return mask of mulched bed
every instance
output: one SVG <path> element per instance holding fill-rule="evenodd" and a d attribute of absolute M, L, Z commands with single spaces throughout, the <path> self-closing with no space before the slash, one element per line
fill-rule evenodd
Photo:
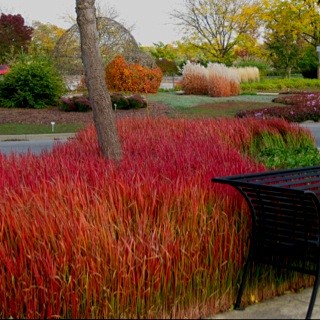
<path fill-rule="evenodd" d="M 50 107 L 52 108 L 40 109 L 12 108 L 0 108 L 0 124 L 14 123 L 25 124 L 46 124 L 53 122 L 64 124 L 72 123 L 77 124 L 89 124 L 93 123 L 93 116 L 92 111 L 86 112 L 66 112 L 61 110 L 57 107 Z M 116 117 L 121 118 L 121 117 L 144 116 L 164 116 L 169 114 L 172 109 L 164 104 L 155 103 L 151 102 L 149 105 L 149 113 L 147 109 L 127 110 L 116 110 Z"/>

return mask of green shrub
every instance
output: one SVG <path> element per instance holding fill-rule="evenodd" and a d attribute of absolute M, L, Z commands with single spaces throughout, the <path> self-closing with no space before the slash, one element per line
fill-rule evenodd
<path fill-rule="evenodd" d="M 147 101 L 139 94 L 135 94 L 130 96 L 126 96 L 120 93 L 112 93 L 110 96 L 113 109 L 122 109 L 126 110 L 128 109 L 132 109 L 147 108 Z M 65 97 L 61 98 L 60 102 L 60 106 L 61 110 L 68 112 L 86 112 L 92 110 L 88 96 L 74 96 L 72 97 Z"/>
<path fill-rule="evenodd" d="M 113 93 L 109 96 L 111 97 L 112 105 L 114 109 L 130 109 L 130 105 L 128 100 L 123 94 L 119 93 Z"/>
<path fill-rule="evenodd" d="M 135 94 L 130 96 L 126 96 L 120 93 L 113 93 L 109 96 L 111 97 L 112 105 L 114 109 L 133 109 L 146 108 L 147 106 L 147 101 L 139 94 Z"/>
<path fill-rule="evenodd" d="M 259 82 L 255 82 L 241 83 L 241 90 L 247 92 L 247 91 L 251 92 L 258 91 L 283 91 L 291 89 L 302 89 L 300 90 L 309 89 L 307 90 L 314 89 L 320 89 L 320 81 L 317 79 L 290 78 L 284 78 L 282 79 L 264 79 Z"/>
<path fill-rule="evenodd" d="M 65 89 L 63 79 L 47 58 L 35 58 L 21 57 L 19 61 L 12 65 L 10 72 L 4 76 L 4 80 L 0 82 L 0 105 L 4 107 L 35 108 L 42 108 L 49 106 L 56 105 L 59 101 L 60 96 L 63 94 Z"/>

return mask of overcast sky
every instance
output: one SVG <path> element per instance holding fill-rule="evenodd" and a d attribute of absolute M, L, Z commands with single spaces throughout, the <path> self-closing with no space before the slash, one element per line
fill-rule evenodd
<path fill-rule="evenodd" d="M 182 38 L 178 28 L 174 25 L 174 21 L 170 18 L 169 14 L 175 9 L 180 10 L 184 0 L 96 0 L 97 4 L 102 8 L 110 7 L 115 9 L 118 14 L 118 22 L 123 23 L 126 27 L 133 26 L 132 34 L 140 45 L 150 45 L 161 41 L 166 44 Z M 31 25 L 33 21 L 39 21 L 43 23 L 50 23 L 66 29 L 73 25 L 68 18 L 69 15 L 75 18 L 75 0 L 0 0 L 0 12 L 14 14 L 20 14 L 25 18 L 26 24 Z"/>

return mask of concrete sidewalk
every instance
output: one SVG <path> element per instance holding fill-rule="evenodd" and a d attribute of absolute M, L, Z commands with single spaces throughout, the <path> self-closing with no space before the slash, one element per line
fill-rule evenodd
<path fill-rule="evenodd" d="M 240 311 L 234 310 L 218 314 L 212 317 L 208 317 L 207 319 L 305 319 L 311 296 L 312 288 L 308 288 L 298 293 L 289 293 L 251 305 Z M 320 319 L 320 295 L 318 292 L 312 315 L 312 319 Z"/>
<path fill-rule="evenodd" d="M 0 141 L 25 141 L 44 140 L 65 140 L 69 138 L 75 137 L 75 133 L 52 133 L 50 134 L 30 134 L 10 135 L 0 135 Z"/>

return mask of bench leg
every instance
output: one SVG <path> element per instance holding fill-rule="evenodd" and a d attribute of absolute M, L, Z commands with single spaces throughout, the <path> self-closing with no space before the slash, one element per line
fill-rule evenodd
<path fill-rule="evenodd" d="M 253 253 L 251 248 L 249 254 L 249 255 L 244 267 L 244 273 L 243 273 L 241 282 L 239 290 L 237 296 L 235 306 L 235 310 L 244 310 L 240 307 L 241 303 L 241 300 L 243 293 L 246 281 L 252 264 L 253 258 Z"/>
<path fill-rule="evenodd" d="M 319 260 L 318 267 L 318 268 L 314 284 L 313 288 L 309 305 L 306 317 L 306 319 L 310 319 L 311 317 L 315 302 L 317 294 L 320 281 L 320 270 L 319 268 L 320 262 Z"/>

